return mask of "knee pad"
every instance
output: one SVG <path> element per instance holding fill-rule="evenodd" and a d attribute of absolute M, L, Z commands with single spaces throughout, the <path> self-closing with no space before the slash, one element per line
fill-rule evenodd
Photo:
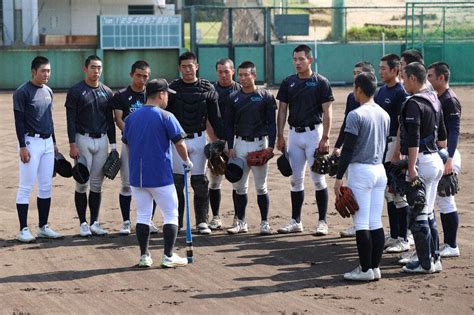
<path fill-rule="evenodd" d="M 191 185 L 196 195 L 197 194 L 207 194 L 209 188 L 208 187 L 209 182 L 206 175 L 192 175 L 191 178 Z"/>
<path fill-rule="evenodd" d="M 290 181 L 291 187 L 291 191 L 300 191 L 304 190 L 304 180 L 303 178 L 295 179 L 292 178 Z"/>
<path fill-rule="evenodd" d="M 183 191 L 184 187 L 184 175 L 180 174 L 173 174 L 174 185 L 175 185 L 177 191 Z"/>
<path fill-rule="evenodd" d="M 31 186 L 20 186 L 17 193 L 16 203 L 21 204 L 28 204 L 29 202 L 29 198 L 31 194 L 33 187 Z"/>
<path fill-rule="evenodd" d="M 131 190 L 130 186 L 122 186 L 120 192 L 121 195 L 126 196 L 131 196 Z"/>

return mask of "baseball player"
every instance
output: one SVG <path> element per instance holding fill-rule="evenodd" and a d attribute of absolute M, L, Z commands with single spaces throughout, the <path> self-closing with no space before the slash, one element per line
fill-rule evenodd
<path fill-rule="evenodd" d="M 178 93 L 170 95 L 168 110 L 175 115 L 186 133 L 185 141 L 190 158 L 194 165 L 190 180 L 194 193 L 194 206 L 197 229 L 199 234 L 212 234 L 208 225 L 209 193 L 208 180 L 206 174 L 206 158 L 204 154 L 204 147 L 206 143 L 206 136 L 207 120 L 210 124 L 208 128 L 213 128 L 213 132 L 209 135 L 217 137 L 209 140 L 214 141 L 222 137 L 222 123 L 218 103 L 218 95 L 212 84 L 208 81 L 197 77 L 198 66 L 196 55 L 190 52 L 186 52 L 179 56 L 179 70 L 182 77 L 173 81 L 169 86 Z M 184 175 L 181 161 L 175 151 L 173 157 L 173 175 L 178 197 L 179 227 L 183 228 L 184 200 Z"/>
<path fill-rule="evenodd" d="M 276 123 L 275 118 L 276 102 L 274 96 L 267 90 L 256 87 L 255 82 L 257 75 L 255 65 L 250 61 L 243 61 L 238 68 L 238 76 L 242 89 L 231 94 L 226 111 L 225 124 L 225 131 L 230 157 L 237 157 L 245 160 L 249 152 L 265 150 L 269 153 L 273 153 L 276 137 Z M 232 185 L 236 193 L 234 200 L 234 207 L 239 220 L 236 226 L 227 229 L 228 234 L 244 233 L 248 231 L 248 226 L 245 220 L 245 213 L 248 200 L 248 186 L 249 172 L 253 174 L 257 197 L 257 201 L 261 217 L 260 234 L 265 235 L 272 233 L 268 220 L 269 198 L 267 187 L 268 163 L 260 166 L 254 166 L 244 165 L 242 178 Z"/>
<path fill-rule="evenodd" d="M 146 94 L 145 87 L 150 75 L 150 66 L 146 61 L 140 60 L 132 64 L 130 75 L 132 81 L 129 86 L 116 92 L 110 101 L 110 105 L 113 109 L 115 122 L 118 128 L 123 132 L 124 126 L 124 121 L 127 116 L 143 106 L 146 101 Z M 129 180 L 128 156 L 124 146 L 122 145 L 120 174 L 121 178 L 121 189 L 119 195 L 119 203 L 122 215 L 123 222 L 118 233 L 122 235 L 127 235 L 131 233 L 131 223 L 130 218 L 131 192 Z M 159 229 L 154 225 L 153 221 L 154 209 L 150 225 L 150 233 L 154 234 L 159 232 Z"/>
<path fill-rule="evenodd" d="M 433 210 L 438 183 L 443 173 L 444 165 L 438 153 L 438 147 L 446 147 L 446 131 L 443 120 L 442 109 L 435 92 L 429 91 L 426 87 L 426 68 L 420 63 L 414 62 L 405 66 L 402 76 L 406 92 L 413 94 L 405 103 L 400 116 L 400 143 L 396 147 L 392 160 L 394 162 L 400 159 L 398 151 L 403 155 L 408 156 L 408 180 L 413 181 L 420 177 L 424 181 L 426 188 L 426 203 L 422 210 L 418 211 L 413 207 L 409 209 L 410 220 L 409 225 L 413 235 L 418 259 L 410 261 L 403 268 L 403 272 L 416 273 L 427 273 L 440 272 L 442 267 L 439 255 L 438 232 Z"/>
<path fill-rule="evenodd" d="M 182 258 L 172 252 L 177 237 L 178 229 L 178 204 L 177 195 L 173 180 L 171 142 L 173 142 L 178 155 L 187 170 L 192 170 L 193 164 L 189 158 L 184 140 L 185 134 L 174 115 L 164 110 L 168 101 L 168 93 L 176 93 L 168 87 L 168 82 L 164 79 L 156 79 L 151 81 L 146 85 L 147 97 L 146 105 L 137 110 L 127 117 L 122 139 L 126 145 L 129 155 L 130 181 L 132 192 L 137 208 L 136 233 L 140 249 L 139 267 L 150 267 L 153 262 L 148 249 L 150 232 L 149 226 L 151 221 L 153 202 L 155 200 L 163 216 L 164 255 L 161 261 L 162 267 L 173 267 L 184 266 L 188 263 L 186 258 Z"/>
<path fill-rule="evenodd" d="M 344 274 L 344 278 L 348 280 L 365 281 L 377 280 L 381 278 L 380 264 L 384 243 L 384 237 L 383 226 L 381 217 L 383 208 L 384 193 L 387 182 L 385 170 L 383 163 L 386 140 L 389 134 L 390 116 L 374 102 L 373 96 L 377 87 L 377 81 L 373 73 L 366 72 L 360 74 L 355 78 L 354 87 L 354 98 L 362 105 L 349 113 L 346 122 L 344 142 L 339 162 L 334 189 L 336 196 L 340 196 L 340 189 L 343 184 L 343 174 L 348 171 L 347 185 L 352 191 L 360 209 L 353 216 L 353 222 L 356 229 L 356 240 L 360 265 L 352 271 Z"/>
<path fill-rule="evenodd" d="M 107 138 L 111 145 L 112 150 L 116 150 L 116 143 L 115 128 L 112 109 L 108 104 L 113 95 L 112 90 L 99 81 L 102 70 L 102 61 L 98 56 L 92 55 L 85 60 L 83 70 L 85 74 L 85 79 L 69 89 L 65 102 L 67 119 L 67 128 L 70 147 L 70 157 L 86 165 L 90 174 L 90 180 L 84 184 L 76 182 L 75 195 L 75 204 L 80 223 L 80 236 L 86 237 L 92 235 L 106 235 L 107 231 L 101 226 L 98 220 L 101 200 L 101 193 L 104 176 L 102 168 L 108 155 L 108 147 Z M 86 219 L 86 210 L 88 203 L 91 215 L 89 225 Z M 89 197 L 86 193 L 88 186 L 90 186 Z"/>
<path fill-rule="evenodd" d="M 377 90 L 373 100 L 384 109 L 390 115 L 390 133 L 387 142 L 387 147 L 385 155 L 384 163 L 390 163 L 395 147 L 399 125 L 399 117 L 402 106 L 407 96 L 402 84 L 398 80 L 400 64 L 399 57 L 395 54 L 387 54 L 380 59 L 379 68 L 380 78 L 385 84 Z M 398 253 L 408 251 L 410 247 L 407 236 L 408 228 L 408 205 L 405 198 L 394 192 L 390 192 L 388 186 L 385 194 L 390 230 L 390 234 L 385 241 L 386 252 L 391 253 Z"/>
<path fill-rule="evenodd" d="M 216 66 L 216 70 L 218 78 L 218 81 L 214 83 L 214 87 L 219 96 L 218 101 L 221 117 L 225 118 L 225 105 L 229 96 L 232 92 L 240 90 L 241 88 L 240 84 L 234 81 L 233 77 L 235 73 L 234 64 L 232 60 L 228 58 L 224 58 L 217 61 Z M 222 227 L 222 221 L 219 215 L 221 196 L 221 187 L 223 175 L 215 175 L 211 172 L 209 172 L 209 195 L 210 205 L 213 217 L 208 227 L 212 230 L 218 229 Z M 235 215 L 233 225 L 234 227 L 237 221 Z M 233 189 L 233 198 L 235 198 L 236 191 Z M 207 130 L 208 134 L 212 132 L 212 128 Z"/>
<path fill-rule="evenodd" d="M 348 113 L 354 109 L 358 108 L 361 104 L 355 100 L 353 91 L 348 94 L 346 105 L 343 122 L 340 128 L 339 134 L 334 147 L 332 154 L 339 156 L 340 155 L 340 151 L 344 141 L 346 121 Z M 363 72 L 369 72 L 374 73 L 373 65 L 369 62 L 365 61 L 362 61 L 355 64 L 353 71 L 353 80 L 358 75 Z M 340 231 L 340 237 L 355 237 L 356 233 L 355 227 L 352 226 L 344 230 Z"/>
<path fill-rule="evenodd" d="M 292 170 L 291 183 L 291 193 L 292 217 L 287 226 L 279 229 L 279 233 L 303 232 L 303 225 L 301 221 L 301 211 L 304 199 L 304 178 L 306 163 L 312 165 L 314 161 L 314 154 L 316 149 L 322 153 L 327 153 L 329 149 L 329 135 L 332 119 L 332 103 L 334 99 L 329 81 L 319 74 L 313 73 L 311 66 L 313 59 L 311 49 L 305 45 L 298 45 L 293 52 L 293 61 L 297 74 L 292 75 L 283 80 L 276 97 L 279 101 L 278 118 L 277 149 L 281 151 L 287 149 Z M 328 204 L 328 191 L 325 176 L 310 171 L 310 175 L 315 187 L 316 202 L 319 213 L 319 220 L 316 228 L 315 235 L 328 235 L 328 227 L 326 219 Z M 289 136 L 287 146 L 284 136 L 284 130 L 288 111 Z"/>
<path fill-rule="evenodd" d="M 461 104 L 454 91 L 450 88 L 449 84 L 450 72 L 449 65 L 443 62 L 436 62 L 428 66 L 427 78 L 437 93 L 441 104 L 447 133 L 447 142 L 448 158 L 444 167 L 444 174 L 447 175 L 453 173 L 459 174 L 461 167 L 461 157 L 457 148 L 460 131 L 461 109 Z M 440 213 L 441 221 L 444 233 L 444 244 L 440 249 L 440 253 L 441 257 L 456 257 L 460 255 L 459 247 L 457 246 L 456 239 L 459 221 L 455 199 L 453 195 L 446 197 L 441 197 L 437 194 L 436 199 L 436 204 L 440 209 Z"/>
<path fill-rule="evenodd" d="M 17 238 L 20 242 L 31 242 L 35 240 L 27 224 L 27 219 L 29 204 L 29 200 L 36 178 L 38 182 L 37 203 L 39 221 L 37 237 L 42 238 L 58 238 L 62 236 L 48 226 L 48 220 L 51 202 L 51 191 L 54 166 L 54 156 L 58 149 L 56 145 L 52 115 L 53 103 L 53 91 L 46 85 L 50 79 L 51 68 L 49 60 L 42 56 L 37 56 L 31 62 L 31 73 L 32 79 L 18 87 L 13 95 L 13 104 L 16 132 L 19 145 L 19 186 L 16 198 L 16 205 L 20 226 L 20 231 Z"/>

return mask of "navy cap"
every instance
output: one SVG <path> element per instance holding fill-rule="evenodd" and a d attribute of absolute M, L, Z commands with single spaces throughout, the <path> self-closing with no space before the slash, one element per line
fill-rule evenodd
<path fill-rule="evenodd" d="M 173 94 L 176 94 L 176 91 L 169 88 L 169 85 L 166 79 L 162 79 L 160 78 L 158 79 L 154 79 L 148 82 L 146 86 L 146 91 L 149 95 L 150 94 L 156 93 L 162 91 L 166 91 Z"/>

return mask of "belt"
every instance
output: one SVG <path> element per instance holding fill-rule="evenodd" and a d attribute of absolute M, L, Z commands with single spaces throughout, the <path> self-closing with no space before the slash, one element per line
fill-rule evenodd
<path fill-rule="evenodd" d="M 250 136 L 236 136 L 242 140 L 250 142 L 258 141 L 263 139 L 263 136 L 254 137 Z"/>
<path fill-rule="evenodd" d="M 78 132 L 82 135 L 87 136 L 93 138 L 100 138 L 104 136 L 106 134 L 104 133 L 94 133 Z"/>
<path fill-rule="evenodd" d="M 421 153 L 423 153 L 423 155 L 428 155 L 432 154 L 432 152 L 426 151 Z"/>
<path fill-rule="evenodd" d="M 313 126 L 308 126 L 300 127 L 290 126 L 290 130 L 291 129 L 298 133 L 301 133 L 309 131 L 315 130 L 315 125 L 311 125 Z"/>
<path fill-rule="evenodd" d="M 185 138 L 187 139 L 191 139 L 199 137 L 202 135 L 202 131 L 200 131 L 196 133 L 188 133 Z"/>
<path fill-rule="evenodd" d="M 27 132 L 26 135 L 30 137 L 40 138 L 43 139 L 47 139 L 51 137 L 51 134 L 46 134 L 31 132 Z"/>

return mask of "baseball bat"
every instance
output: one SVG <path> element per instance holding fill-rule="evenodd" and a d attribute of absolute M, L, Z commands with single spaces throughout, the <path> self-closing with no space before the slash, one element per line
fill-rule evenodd
<path fill-rule="evenodd" d="M 193 263 L 193 252 L 192 235 L 191 231 L 190 214 L 189 203 L 188 184 L 187 175 L 188 171 L 185 171 L 184 174 L 185 195 L 186 219 L 186 252 L 188 263 Z"/>

